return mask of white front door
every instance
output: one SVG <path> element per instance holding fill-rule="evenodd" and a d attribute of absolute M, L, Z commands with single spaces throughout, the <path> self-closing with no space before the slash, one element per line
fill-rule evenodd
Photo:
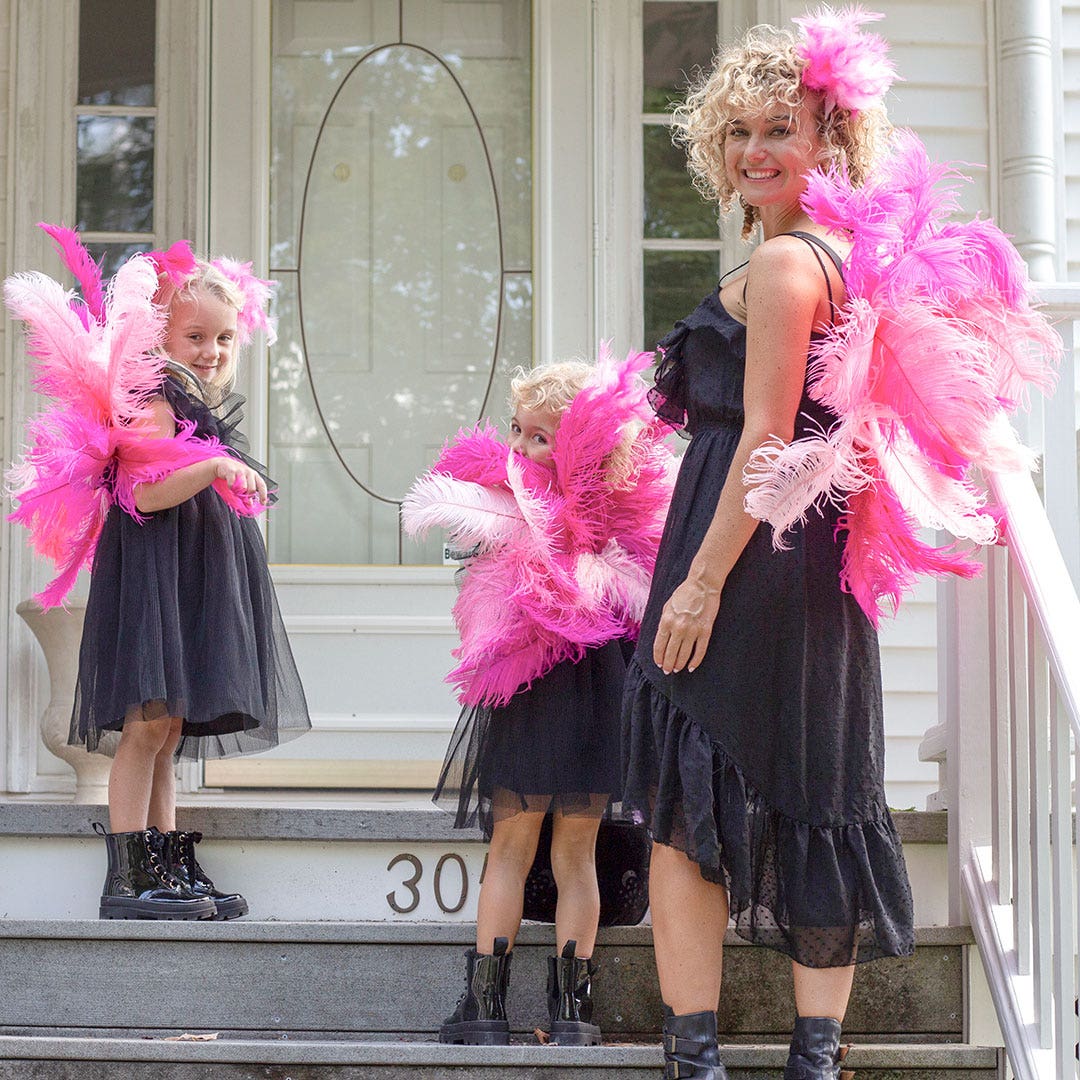
<path fill-rule="evenodd" d="M 442 677 L 451 664 L 453 568 L 442 566 L 441 535 L 420 544 L 401 536 L 399 500 L 449 436 L 486 415 L 501 419 L 509 369 L 532 361 L 532 15 L 529 0 L 337 0 L 274 0 L 263 40 L 269 44 L 269 111 L 265 149 L 268 274 L 278 282 L 279 339 L 250 376 L 253 444 L 280 486 L 280 504 L 269 513 L 266 538 L 279 596 L 310 703 L 314 732 L 268 755 L 206 764 L 206 786 L 430 787 L 458 709 Z M 228 231 L 228 207 L 249 218 L 251 194 L 212 166 L 221 135 L 211 132 L 211 238 Z M 228 128 L 236 102 L 221 83 L 237 76 L 214 61 L 210 124 Z M 248 8 L 255 40 L 260 34 L 260 14 Z M 215 18 L 215 36 L 230 29 Z"/>

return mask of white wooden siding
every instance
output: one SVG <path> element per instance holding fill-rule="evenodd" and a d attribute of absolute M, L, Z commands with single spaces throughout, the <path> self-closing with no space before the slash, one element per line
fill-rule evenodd
<path fill-rule="evenodd" d="M 1069 280 L 1080 280 L 1080 0 L 1061 0 L 1062 57 L 1062 77 L 1064 136 L 1065 210 L 1067 275 Z"/>

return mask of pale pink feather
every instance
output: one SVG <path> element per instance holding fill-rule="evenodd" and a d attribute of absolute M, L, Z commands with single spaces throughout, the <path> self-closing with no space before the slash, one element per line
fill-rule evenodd
<path fill-rule="evenodd" d="M 519 532 L 524 525 L 524 517 L 513 494 L 505 488 L 486 486 L 433 471 L 416 481 L 402 501 L 401 516 L 404 529 L 410 536 L 422 537 L 434 528 L 442 528 L 461 547 L 471 547 L 476 544 L 491 546 L 504 542 Z"/>
<path fill-rule="evenodd" d="M 223 273 L 236 287 L 244 298 L 238 316 L 238 338 L 240 345 L 245 345 L 259 329 L 265 332 L 268 346 L 276 342 L 276 320 L 269 313 L 267 309 L 276 287 L 276 282 L 259 278 L 252 273 L 252 262 L 240 262 L 225 256 L 212 261 L 212 265 Z"/>

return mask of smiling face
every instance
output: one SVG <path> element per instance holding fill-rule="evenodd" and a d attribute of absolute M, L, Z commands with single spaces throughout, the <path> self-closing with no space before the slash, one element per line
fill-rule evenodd
<path fill-rule="evenodd" d="M 235 358 L 238 313 L 236 308 L 203 289 L 196 289 L 190 294 L 179 294 L 170 305 L 168 332 L 163 346 L 170 358 L 186 367 L 205 383 L 219 385 L 225 383 L 231 376 Z"/>
<path fill-rule="evenodd" d="M 797 207 L 806 185 L 805 175 L 820 164 L 822 156 L 822 142 L 819 135 L 816 113 L 807 100 L 794 110 L 782 105 L 769 106 L 760 111 L 744 113 L 729 120 L 724 138 L 724 162 L 726 177 L 737 193 L 749 204 L 760 209 L 771 207 L 781 210 Z"/>
<path fill-rule="evenodd" d="M 560 417 L 552 411 L 545 409 L 529 409 L 518 404 L 510 421 L 510 431 L 508 442 L 511 449 L 538 463 L 548 463 L 555 446 L 555 436 L 559 423 Z"/>

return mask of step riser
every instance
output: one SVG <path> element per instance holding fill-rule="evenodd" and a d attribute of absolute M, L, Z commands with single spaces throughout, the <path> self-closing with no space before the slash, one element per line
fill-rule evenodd
<path fill-rule="evenodd" d="M 46 1028 L 58 1024 L 90 1028 L 162 1028 L 259 1031 L 432 1033 L 453 1007 L 463 984 L 464 962 L 460 943 L 365 943 L 282 941 L 66 939 L 0 937 L 0 970 L 20 972 L 20 993 L 0 996 L 0 1028 Z M 925 945 L 909 960 L 885 960 L 860 968 L 845 1028 L 851 1036 L 879 1032 L 952 1042 L 961 1038 L 963 1009 L 963 946 Z M 735 946 L 727 948 L 720 1029 L 732 1037 L 755 1035 L 787 1039 L 793 1019 L 790 961 L 765 949 Z M 658 1032 L 662 1010 L 652 950 L 648 943 L 601 945 L 596 954 L 603 971 L 596 984 L 598 1022 L 609 1039 Z M 514 1030 L 529 1032 L 545 1020 L 546 959 L 551 945 L 520 944 L 514 953 L 509 1010 Z M 176 991 L 181 978 L 199 991 Z"/>
<path fill-rule="evenodd" d="M 303 921 L 307 920 L 473 922 L 486 848 L 474 835 L 441 841 L 419 839 L 389 840 L 207 840 L 199 846 L 198 854 L 208 873 L 225 889 L 242 892 L 249 900 L 252 918 Z M 0 837 L 0 863 L 6 870 L 0 882 L 0 917 L 16 919 L 95 919 L 105 872 L 104 844 L 96 837 Z M 916 926 L 941 925 L 948 923 L 946 846 L 908 843 L 904 846 L 915 899 Z"/>

